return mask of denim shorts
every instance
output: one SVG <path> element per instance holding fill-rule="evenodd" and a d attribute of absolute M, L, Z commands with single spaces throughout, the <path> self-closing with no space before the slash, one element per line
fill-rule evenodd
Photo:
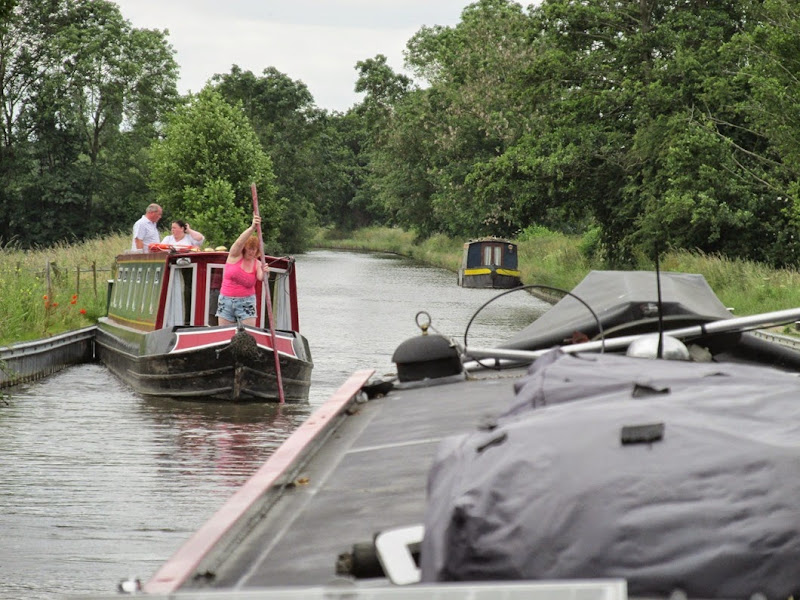
<path fill-rule="evenodd" d="M 219 295 L 216 316 L 231 322 L 237 322 L 237 318 L 243 320 L 256 317 L 256 296 L 252 295 L 244 297 L 230 297 Z"/>

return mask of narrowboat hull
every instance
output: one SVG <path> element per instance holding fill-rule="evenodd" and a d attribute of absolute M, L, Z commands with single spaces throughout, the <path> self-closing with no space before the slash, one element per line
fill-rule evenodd
<path fill-rule="evenodd" d="M 469 288 L 480 288 L 509 289 L 518 287 L 522 285 L 521 279 L 519 271 L 510 270 L 492 267 L 484 267 L 473 269 L 463 269 L 459 271 L 459 286 Z"/>
<path fill-rule="evenodd" d="M 99 321 L 96 339 L 96 353 L 106 367 L 138 393 L 147 396 L 171 397 L 185 399 L 239 402 L 278 401 L 280 397 L 269 330 L 246 327 L 238 334 L 235 327 L 187 327 L 175 331 L 165 330 L 142 332 L 104 318 Z M 286 402 L 300 403 L 308 401 L 312 367 L 307 340 L 296 332 L 278 331 L 276 335 L 279 349 L 279 358 L 283 395 Z M 196 341 L 186 342 L 194 337 Z"/>

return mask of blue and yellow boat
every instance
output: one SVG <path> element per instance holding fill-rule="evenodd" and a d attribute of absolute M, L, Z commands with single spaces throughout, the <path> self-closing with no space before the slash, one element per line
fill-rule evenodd
<path fill-rule="evenodd" d="M 518 268 L 518 260 L 517 245 L 509 240 L 495 237 L 485 237 L 468 241 L 464 245 L 462 264 L 458 274 L 458 284 L 463 287 L 476 288 L 490 288 L 505 289 L 518 287 L 522 285 L 520 272 Z"/>

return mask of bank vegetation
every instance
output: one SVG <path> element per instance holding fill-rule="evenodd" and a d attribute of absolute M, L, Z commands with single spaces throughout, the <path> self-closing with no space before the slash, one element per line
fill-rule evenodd
<path fill-rule="evenodd" d="M 111 276 L 115 256 L 129 245 L 128 235 L 115 235 L 80 242 L 73 245 L 59 244 L 49 248 L 25 250 L 11 246 L 0 248 L 0 346 L 41 338 L 92 325 L 106 312 L 107 282 Z M 790 269 L 776 269 L 754 262 L 679 250 L 664 253 L 659 263 L 663 270 L 703 274 L 723 302 L 739 316 L 800 306 L 800 273 Z M 591 236 L 569 236 L 539 227 L 524 232 L 518 237 L 520 266 L 523 282 L 541 284 L 570 290 L 591 270 L 611 268 L 604 260 L 596 255 L 596 243 Z M 309 242 L 313 247 L 322 248 L 393 253 L 454 272 L 453 286 L 461 259 L 464 241 L 439 234 L 421 240 L 412 232 L 390 227 L 371 227 L 345 233 L 331 228 L 319 228 Z M 653 261 L 643 255 L 638 258 L 635 268 L 654 269 Z"/>

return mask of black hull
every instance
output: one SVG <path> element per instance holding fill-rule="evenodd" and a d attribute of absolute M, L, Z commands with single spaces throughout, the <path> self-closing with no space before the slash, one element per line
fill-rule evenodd
<path fill-rule="evenodd" d="M 213 346 L 177 353 L 166 352 L 149 354 L 141 353 L 140 348 L 148 346 L 147 336 L 158 336 L 160 332 L 132 334 L 127 330 L 126 340 L 115 334 L 114 326 L 98 326 L 96 349 L 99 360 L 112 372 L 139 394 L 147 396 L 169 397 L 181 399 L 238 402 L 276 402 L 280 399 L 273 352 L 259 347 L 254 343 L 243 352 L 233 350 L 229 344 Z M 299 359 L 279 354 L 282 387 L 285 402 L 304 403 L 308 400 L 313 362 Z M 303 356 L 308 356 L 308 347 L 305 339 L 298 335 L 296 341 Z"/>
<path fill-rule="evenodd" d="M 505 289 L 509 289 L 518 287 L 522 285 L 521 278 L 512 276 L 504 275 L 493 272 L 488 274 L 470 275 L 461 274 L 459 278 L 459 282 L 462 287 L 469 288 L 482 288 Z"/>

